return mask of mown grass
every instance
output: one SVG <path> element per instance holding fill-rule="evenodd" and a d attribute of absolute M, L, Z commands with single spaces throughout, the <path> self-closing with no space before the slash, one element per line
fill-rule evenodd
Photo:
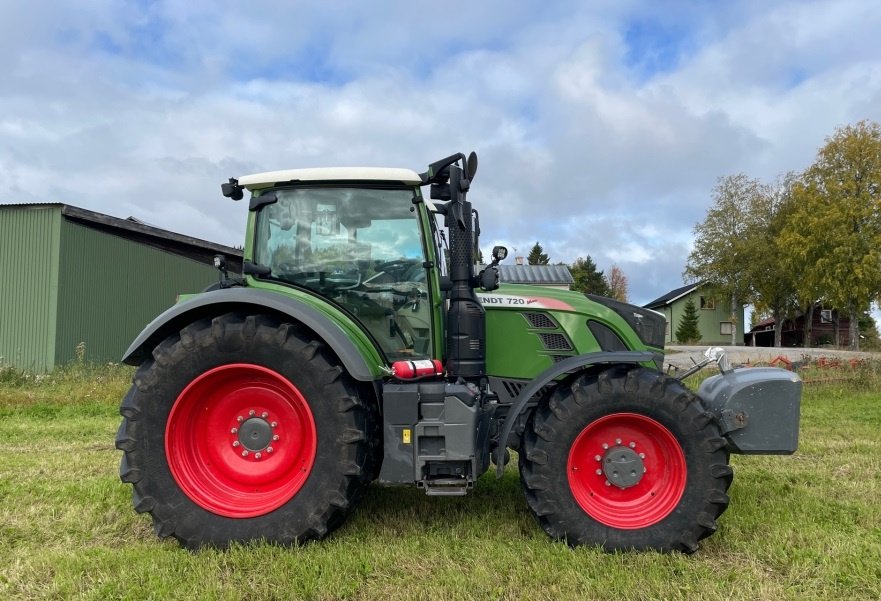
<path fill-rule="evenodd" d="M 132 373 L 126 368 L 76 365 L 42 378 L 0 369 L 0 598 L 7 599 L 838 599 L 881 599 L 881 379 L 877 365 L 836 373 L 836 381 L 808 384 L 804 393 L 800 452 L 790 457 L 732 457 L 735 475 L 731 506 L 721 519 L 719 531 L 693 556 L 646 553 L 609 554 L 590 548 L 571 549 L 546 537 L 527 510 L 513 465 L 499 481 L 489 474 L 479 481 L 473 494 L 462 498 L 428 498 L 415 490 L 371 488 L 366 500 L 350 521 L 327 540 L 294 549 L 257 545 L 191 553 L 154 536 L 148 517 L 133 512 L 129 487 L 117 480 L 119 454 L 112 446 L 119 419 L 117 408 Z"/>

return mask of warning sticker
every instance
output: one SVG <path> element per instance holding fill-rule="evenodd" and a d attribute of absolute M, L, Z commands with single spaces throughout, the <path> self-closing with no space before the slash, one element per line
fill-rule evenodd
<path fill-rule="evenodd" d="M 411 429 L 407 428 L 405 428 L 402 432 L 402 440 L 403 444 L 411 444 Z"/>

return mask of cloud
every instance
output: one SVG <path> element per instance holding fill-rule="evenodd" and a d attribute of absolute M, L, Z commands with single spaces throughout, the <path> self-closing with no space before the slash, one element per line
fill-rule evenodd
<path fill-rule="evenodd" d="M 6 183 L 0 202 L 62 201 L 123 217 L 134 215 L 169 229 L 229 244 L 241 244 L 247 209 L 220 197 L 218 187 L 227 177 L 280 168 L 347 164 L 401 166 L 417 169 L 450 152 L 478 150 L 480 167 L 471 198 L 481 213 L 485 250 L 498 241 L 522 251 L 538 240 L 557 262 L 590 254 L 604 270 L 617 262 L 629 279 L 632 299 L 644 303 L 680 285 L 694 224 L 703 218 L 717 177 L 740 172 L 770 180 L 783 171 L 804 169 L 835 126 L 865 118 L 881 120 L 881 49 L 875 41 L 881 13 L 865 2 L 735 2 L 710 6 L 694 2 L 491 2 L 452 4 L 395 1 L 327 3 L 256 2 L 245 9 L 230 0 L 134 3 L 88 0 L 0 6 L 0 62 L 5 76 L 0 98 L 0 172 Z"/>

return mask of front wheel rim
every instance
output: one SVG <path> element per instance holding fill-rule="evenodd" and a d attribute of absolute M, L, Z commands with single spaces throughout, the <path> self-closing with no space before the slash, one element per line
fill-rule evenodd
<path fill-rule="evenodd" d="M 218 515 L 234 518 L 249 518 L 267 514 L 283 505 L 296 495 L 308 479 L 316 457 L 317 435 L 313 415 L 306 400 L 296 386 L 275 371 L 262 366 L 247 364 L 229 364 L 206 371 L 190 383 L 178 396 L 167 419 L 165 438 L 165 452 L 172 475 L 186 496 L 199 506 Z"/>
<path fill-rule="evenodd" d="M 675 436 L 666 427 L 650 417 L 634 413 L 614 413 L 593 421 L 580 432 L 571 447 L 567 463 L 567 472 L 570 488 L 577 503 L 590 517 L 607 526 L 627 530 L 649 527 L 663 520 L 675 509 L 686 489 L 687 467 L 684 454 Z"/>

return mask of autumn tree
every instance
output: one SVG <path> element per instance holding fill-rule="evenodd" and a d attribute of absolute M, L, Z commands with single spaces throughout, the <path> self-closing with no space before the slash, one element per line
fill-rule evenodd
<path fill-rule="evenodd" d="M 689 297 L 684 307 L 683 315 L 677 328 L 675 333 L 676 339 L 679 344 L 698 344 L 702 339 L 699 329 L 699 316 L 694 301 Z"/>
<path fill-rule="evenodd" d="M 604 296 L 610 296 L 611 292 L 602 271 L 598 270 L 596 265 L 589 255 L 584 258 L 579 257 L 569 268 L 574 281 L 572 285 L 572 290 Z"/>
<path fill-rule="evenodd" d="M 617 265 L 613 265 L 610 269 L 607 279 L 607 284 L 609 291 L 609 296 L 623 302 L 628 302 L 628 280 L 621 269 Z"/>
<path fill-rule="evenodd" d="M 863 121 L 837 129 L 819 151 L 814 164 L 805 172 L 802 185 L 794 186 L 792 211 L 781 234 L 781 245 L 807 269 L 799 277 L 804 279 L 800 286 L 822 295 L 825 304 L 836 307 L 848 314 L 850 323 L 849 337 L 851 350 L 859 350 L 859 323 L 861 314 L 881 295 L 881 125 L 873 122 Z"/>
<path fill-rule="evenodd" d="M 749 215 L 752 206 L 760 201 L 758 197 L 764 193 L 762 184 L 757 180 L 748 178 L 744 173 L 720 178 L 713 192 L 713 206 L 709 209 L 705 220 L 694 227 L 695 238 L 694 249 L 689 255 L 683 276 L 687 281 L 694 282 L 701 281 L 716 294 L 729 300 L 731 312 L 730 319 L 732 323 L 731 344 L 736 346 L 738 329 L 737 306 L 751 297 L 748 275 L 750 255 L 747 239 L 749 228 Z"/>
<path fill-rule="evenodd" d="M 542 246 L 537 241 L 528 254 L 527 261 L 529 265 L 547 265 L 549 262 L 549 257 L 543 250 Z"/>

